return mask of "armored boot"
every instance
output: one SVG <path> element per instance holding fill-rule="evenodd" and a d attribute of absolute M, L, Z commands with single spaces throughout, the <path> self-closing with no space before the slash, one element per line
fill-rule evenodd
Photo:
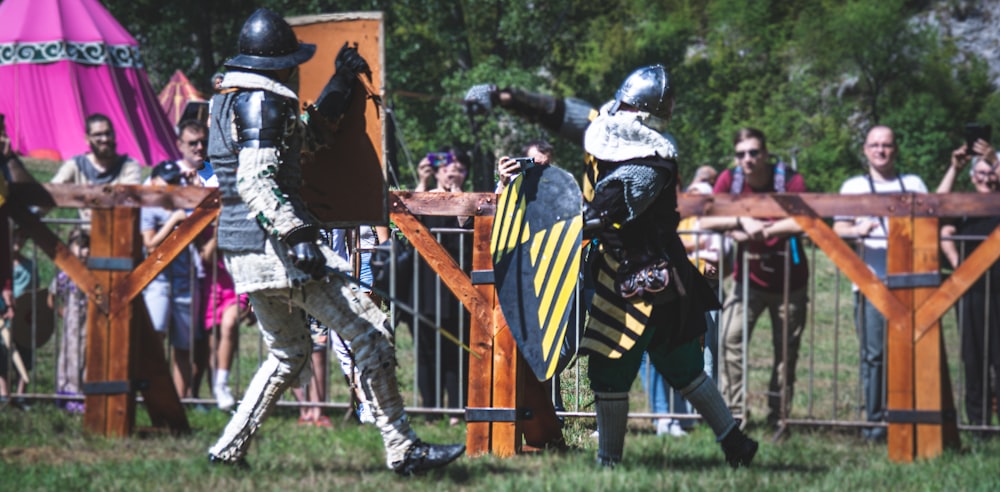
<path fill-rule="evenodd" d="M 745 435 L 739 428 L 739 421 L 734 419 L 716 387 L 708 376 L 703 373 L 681 390 L 682 394 L 702 416 L 712 429 L 721 445 L 725 454 L 727 463 L 734 468 L 749 466 L 758 448 L 758 443 Z"/>
<path fill-rule="evenodd" d="M 628 392 L 595 392 L 598 433 L 598 450 L 597 461 L 600 466 L 613 467 L 622 461 L 625 434 L 627 430 Z"/>

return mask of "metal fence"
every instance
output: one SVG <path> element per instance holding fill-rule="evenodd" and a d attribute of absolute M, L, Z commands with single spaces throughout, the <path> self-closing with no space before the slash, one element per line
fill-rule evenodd
<path fill-rule="evenodd" d="M 784 385 L 777 396 L 767 392 L 773 358 L 770 337 L 761 335 L 777 329 L 764 314 L 751 331 L 749 320 L 745 316 L 738 327 L 718 327 L 744 330 L 743 365 L 745 404 L 734 413 L 746 419 L 766 412 L 768 396 L 791 400 L 790 411 L 781 413 L 778 431 L 788 426 L 866 427 L 886 424 L 866 422 L 859 367 L 859 343 L 854 324 L 854 298 L 849 281 L 805 238 L 810 269 L 807 320 L 795 375 L 795 391 Z M 388 292 L 379 293 L 389 301 L 384 305 L 397 331 L 399 375 L 409 413 L 461 417 L 467 396 L 468 354 L 459 344 L 468 345 L 469 320 L 462 306 L 441 301 L 450 294 L 440 279 L 419 266 L 418 254 L 410 257 L 409 277 L 400 272 L 393 252 L 390 262 Z M 982 324 L 982 339 L 972 339 L 968 320 L 963 318 L 965 298 L 942 321 L 953 392 L 961 430 L 1000 432 L 996 414 L 996 363 L 1000 354 L 989 352 L 998 335 L 996 280 L 987 273 L 983 280 L 986 298 L 993 301 L 983 304 Z M 57 317 L 55 328 L 31 326 L 32 340 L 42 339 L 48 330 L 54 335 L 34 350 L 30 381 L 23 394 L 12 396 L 30 402 L 80 400 L 79 396 L 58 395 L 54 390 L 61 325 Z M 563 417 L 594 417 L 584 358 L 571 363 L 560 375 L 551 393 Z M 232 385 L 237 399 L 267 352 L 254 327 L 241 326 L 240 347 L 233 369 Z M 326 364 L 326 399 L 318 402 L 301 402 L 287 395 L 281 406 L 317 406 L 329 409 L 353 409 L 352 395 L 337 364 Z M 456 228 L 432 228 L 438 242 L 452 242 L 458 250 L 456 261 L 464 271 L 469 271 L 471 230 Z M 698 420 L 697 414 L 679 411 L 680 398 L 671 395 L 672 406 L 669 412 L 655 412 L 634 397 L 630 417 L 641 419 Z M 28 295 L 38 295 L 54 273 L 46 257 L 30 246 L 24 254 L 34 261 L 36 269 Z M 719 299 L 724 299 L 736 285 L 724 261 L 720 262 Z M 569 321 L 577 327 L 584 326 L 587 292 L 582 284 L 577 287 L 577 316 Z M 188 405 L 214 406 L 210 380 L 200 388 L 199 397 L 182 399 Z M 978 401 L 980 413 L 994 417 L 978 426 L 968 424 L 968 401 Z M 966 360 L 978 349 L 977 360 L 993 360 L 993 365 L 975 365 L 973 384 L 970 388 Z M 61 238 L 68 229 L 82 224 L 73 220 L 46 220 Z M 708 336 L 708 351 L 718 361 L 719 338 Z M 965 243 L 981 237 L 952 237 L 960 245 L 960 257 L 965 259 Z M 457 394 L 448 395 L 449 378 L 457 378 Z M 442 327 L 457 337 L 458 345 L 439 332 Z M 322 349 L 328 361 L 337 360 L 328 345 Z M 963 355 L 959 344 L 964 338 L 968 347 Z M 8 376 L 15 374 L 8 356 Z M 578 338 L 583 329 L 569 331 Z M 644 377 L 653 376 L 648 365 Z M 355 253 L 371 252 L 363 247 Z M 787 337 L 780 340 L 787 347 Z"/>

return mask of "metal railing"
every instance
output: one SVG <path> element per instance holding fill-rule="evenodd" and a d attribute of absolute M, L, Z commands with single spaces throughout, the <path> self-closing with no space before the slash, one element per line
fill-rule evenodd
<path fill-rule="evenodd" d="M 850 282 L 804 237 L 810 269 L 809 304 L 796 373 L 796 392 L 782 386 L 780 398 L 793 398 L 789 413 L 782 410 L 780 426 L 815 426 L 860 427 L 885 425 L 865 421 L 857 336 L 842 332 L 854 329 Z M 438 333 L 436 326 L 401 310 L 401 305 L 388 299 L 385 307 L 397 329 L 397 341 L 408 350 L 399 352 L 401 384 L 409 413 L 461 416 L 467 394 L 467 352 Z M 412 297 L 403 301 L 419 310 L 422 304 L 437 307 L 421 314 L 438 326 L 454 321 L 453 331 L 463 345 L 468 343 L 469 320 L 465 311 L 456 301 L 454 309 L 441 307 L 441 299 L 450 294 L 439 278 L 426 279 L 434 273 L 419 267 L 419 255 L 412 255 L 412 276 L 404 280 L 396 270 L 397 264 L 390 260 L 389 296 L 398 296 L 403 281 L 409 282 Z M 980 412 L 995 417 L 982 425 L 968 425 L 968 378 L 958 341 L 970 335 L 963 314 L 966 297 L 956 306 L 956 315 L 945 315 L 942 323 L 961 430 L 1000 432 L 1000 424 L 996 423 L 996 395 L 979 399 Z M 745 406 L 736 416 L 745 417 L 766 410 L 768 376 L 774 362 L 769 343 L 760 343 L 761 336 L 750 338 L 750 320 L 744 317 L 739 328 L 744 331 L 743 362 Z M 58 318 L 50 341 L 36 348 L 29 374 L 31 381 L 24 394 L 12 396 L 37 401 L 81 400 L 79 396 L 59 395 L 54 391 L 58 353 L 62 332 Z M 576 360 L 559 375 L 559 385 L 553 385 L 553 398 L 563 401 L 562 417 L 594 418 L 593 398 L 587 385 L 586 359 Z M 267 352 L 261 339 L 245 325 L 240 328 L 242 345 L 233 367 L 232 385 L 237 399 Z M 286 397 L 281 406 L 317 406 L 329 409 L 352 409 L 351 393 L 340 376 L 337 364 L 327 364 L 327 400 L 319 402 L 298 402 Z M 472 259 L 466 253 L 471 230 L 456 228 L 436 228 L 431 230 L 439 242 L 454 242 L 459 253 L 455 261 L 467 272 Z M 34 248 L 28 248 L 26 256 L 33 260 L 36 269 L 29 295 L 38 295 L 53 273 L 51 262 Z M 633 403 L 630 417 L 640 419 L 660 419 L 697 420 L 698 415 L 676 411 L 656 412 Z M 442 383 L 444 358 L 457 354 L 458 395 L 451 402 Z M 997 328 L 983 330 L 984 340 L 969 341 L 970 346 L 980 348 L 982 360 L 1000 356 L 989 352 L 990 343 L 996 344 Z M 978 369 L 979 393 L 990 396 L 989 385 L 1000 376 L 986 364 Z M 720 262 L 719 298 L 724 300 L 735 284 L 724 260 Z M 987 303 L 983 306 L 983 326 L 1000 326 L 995 304 Z M 63 238 L 67 228 L 82 225 L 79 220 L 45 220 Z M 984 279 L 986 299 L 1000 299 L 992 287 L 997 283 L 987 272 Z M 957 236 L 950 238 L 960 244 L 960 258 L 966 258 L 965 243 L 983 237 Z M 753 331 L 775 330 L 767 316 L 761 316 Z M 182 399 L 185 404 L 215 405 L 211 397 Z M 581 327 L 575 336 L 581 336 L 586 310 L 578 309 L 576 318 L 570 321 Z M 576 301 L 583 307 L 587 294 L 582 283 L 577 288 Z M 424 390 L 431 400 L 421 399 L 421 388 L 429 379 L 434 387 Z M 32 341 L 46 330 L 32 325 Z M 431 354 L 431 364 L 421 364 L 421 353 Z M 8 381 L 14 372 L 8 356 Z M 719 344 L 712 353 L 719 364 Z M 746 290 L 748 283 L 745 277 L 740 285 Z M 335 357 L 326 346 L 327 358 Z M 433 347 L 421 346 L 429 340 Z M 747 263 L 740 270 L 748 273 Z M 693 235 L 707 234 L 690 230 Z M 370 252 L 361 248 L 355 253 Z"/>

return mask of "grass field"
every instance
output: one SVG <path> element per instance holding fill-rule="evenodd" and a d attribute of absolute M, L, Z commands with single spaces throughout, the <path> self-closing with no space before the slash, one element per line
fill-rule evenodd
<path fill-rule="evenodd" d="M 65 414 L 46 401 L 33 402 L 27 411 L 8 406 L 0 410 L 0 490 L 212 490 L 217 492 L 243 490 L 499 490 L 1000 490 L 1000 437 L 978 441 L 963 433 L 962 449 L 946 451 L 942 456 L 908 465 L 889 462 L 885 446 L 862 443 L 855 429 L 795 427 L 780 443 L 770 443 L 770 430 L 763 427 L 766 385 L 771 363 L 770 324 L 766 318 L 759 321 L 750 349 L 751 435 L 763 442 L 753 468 L 733 471 L 724 465 L 722 454 L 709 429 L 702 424 L 684 438 L 657 437 L 647 420 L 631 420 L 623 465 L 611 471 L 595 467 L 596 442 L 590 436 L 595 426 L 593 418 L 569 418 L 564 433 L 569 448 L 503 459 L 488 456 L 463 458 L 445 469 L 419 477 L 399 478 L 385 468 L 381 441 L 375 428 L 342 421 L 333 410 L 334 429 L 299 426 L 297 408 L 281 406 L 260 430 L 249 452 L 250 472 L 210 466 L 204 457 L 228 419 L 222 412 L 188 409 L 192 433 L 181 436 L 143 430 L 124 440 L 89 435 L 81 427 L 81 417 Z M 857 343 L 853 328 L 849 280 L 837 278 L 835 269 L 821 253 L 811 258 L 815 280 L 810 327 L 802 346 L 792 418 L 855 420 L 860 416 L 857 375 Z M 570 410 L 593 411 L 582 363 L 563 374 L 563 391 Z M 236 384 L 242 393 L 262 353 L 255 330 L 243 326 Z M 413 416 L 414 426 L 423 439 L 433 442 L 465 442 L 465 427 Z M 400 382 L 407 404 L 414 403 L 412 342 L 406 330 L 400 330 L 397 337 Z M 51 342 L 36 352 L 38 385 L 31 392 L 51 393 L 56 345 Z M 945 316 L 944 333 L 953 382 L 959 370 L 954 315 Z M 347 389 L 335 375 L 331 385 L 333 401 L 346 401 Z M 647 407 L 637 381 L 632 397 L 632 411 L 645 412 Z M 54 171 L 54 164 L 29 163 L 41 181 Z M 137 425 L 145 429 L 150 423 L 140 404 Z M 42 285 L 52 276 L 40 257 Z"/>
<path fill-rule="evenodd" d="M 108 439 L 83 433 L 79 417 L 73 417 L 41 404 L 29 412 L 0 411 L 0 482 L 5 490 L 233 490 L 372 490 L 376 491 L 465 490 L 876 490 L 1000 490 L 1000 439 L 967 442 L 961 452 L 950 451 L 935 459 L 909 464 L 889 463 L 884 447 L 864 445 L 855 436 L 831 431 L 796 431 L 779 445 L 764 442 L 752 469 L 732 470 L 727 468 L 709 430 L 702 426 L 685 438 L 662 438 L 637 428 L 627 438 L 624 464 L 613 470 L 598 469 L 594 463 L 596 445 L 589 437 L 593 422 L 573 420 L 565 431 L 570 449 L 504 459 L 489 456 L 463 458 L 447 468 L 420 477 L 402 478 L 385 469 L 379 434 L 371 427 L 336 421 L 333 430 L 296 426 L 296 412 L 283 408 L 264 425 L 250 452 L 250 472 L 210 466 L 205 459 L 206 450 L 227 420 L 220 412 L 190 413 L 194 431 L 188 436 L 137 435 L 128 439 Z M 417 417 L 415 427 L 425 440 L 441 442 L 463 441 L 463 427 L 423 423 Z M 762 439 L 761 433 L 751 430 L 751 434 Z"/>

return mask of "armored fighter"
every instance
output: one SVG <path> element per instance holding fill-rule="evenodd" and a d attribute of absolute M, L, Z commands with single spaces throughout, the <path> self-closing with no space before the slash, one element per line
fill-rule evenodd
<path fill-rule="evenodd" d="M 287 386 L 308 377 L 307 363 L 312 349 L 309 328 L 288 311 L 302 308 L 352 344 L 361 381 L 383 438 L 387 465 L 397 473 L 409 475 L 445 465 L 464 453 L 464 445 L 434 445 L 421 442 L 408 423 L 397 385 L 393 339 L 382 311 L 365 296 L 355 293 L 340 276 L 327 276 L 328 268 L 349 272 L 350 265 L 319 243 L 317 222 L 306 209 L 300 194 L 301 179 L 300 156 L 316 137 L 328 138 L 328 130 L 339 123 L 357 75 L 368 71 L 367 63 L 354 48 L 345 45 L 336 58 L 336 71 L 310 113 L 308 127 L 299 116 L 297 95 L 289 83 L 296 78 L 297 66 L 312 57 L 316 46 L 298 42 L 290 26 L 272 10 L 258 9 L 245 23 L 239 36 L 239 54 L 226 62 L 228 70 L 212 103 L 209 156 L 219 179 L 223 204 L 218 231 L 218 244 L 238 291 L 248 293 L 269 351 L 219 440 L 208 450 L 211 462 L 242 465 L 250 440 Z"/>
<path fill-rule="evenodd" d="M 674 107 L 674 91 L 664 66 L 654 65 L 636 70 L 623 81 L 613 99 L 599 109 L 577 99 L 559 98 L 491 86 L 475 86 L 469 91 L 466 101 L 471 108 L 488 110 L 498 105 L 566 137 L 582 142 L 588 155 L 583 190 L 586 228 L 600 240 L 600 248 L 592 270 L 597 286 L 580 352 L 589 355 L 590 384 L 595 396 L 599 439 L 597 461 L 604 466 L 613 466 L 622 460 L 628 410 L 628 391 L 637 375 L 643 351 L 647 351 L 655 368 L 689 400 L 713 430 L 731 467 L 749 466 L 759 445 L 742 433 L 711 379 L 704 373 L 700 337 L 705 331 L 704 311 L 720 307 L 713 290 L 688 259 L 676 231 L 678 223 L 676 184 L 678 173 L 676 144 L 666 128 Z"/>

